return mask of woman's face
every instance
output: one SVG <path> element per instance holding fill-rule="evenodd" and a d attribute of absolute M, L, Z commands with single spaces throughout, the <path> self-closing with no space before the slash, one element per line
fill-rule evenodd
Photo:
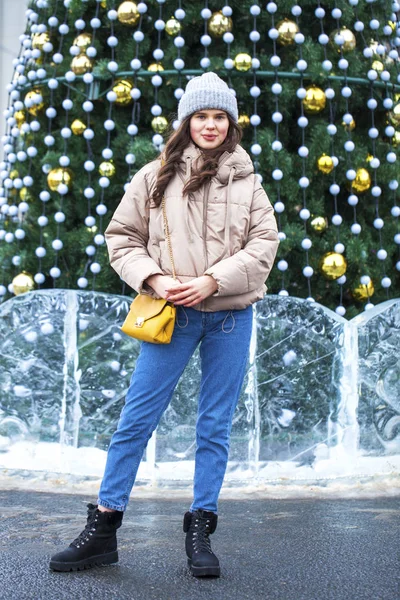
<path fill-rule="evenodd" d="M 209 109 L 195 112 L 190 120 L 190 134 L 193 141 L 198 146 L 203 149 L 214 149 L 221 145 L 226 138 L 229 128 L 229 121 L 226 112 L 219 110 Z"/>

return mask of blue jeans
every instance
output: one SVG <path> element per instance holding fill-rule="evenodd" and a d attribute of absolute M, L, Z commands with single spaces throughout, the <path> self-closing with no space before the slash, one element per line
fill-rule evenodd
<path fill-rule="evenodd" d="M 252 326 L 252 306 L 242 310 L 204 312 L 178 306 L 176 323 L 170 345 L 161 345 L 142 342 L 139 354 L 116 431 L 113 436 L 109 447 L 105 472 L 100 489 L 98 503 L 107 508 L 125 511 L 141 459 L 150 437 L 157 426 L 172 397 L 175 388 L 189 360 L 200 342 L 201 368 L 202 372 L 196 429 L 196 443 L 193 510 L 202 509 L 216 512 L 219 495 L 225 473 L 228 458 L 229 442 L 233 414 L 239 398 L 247 364 Z"/>

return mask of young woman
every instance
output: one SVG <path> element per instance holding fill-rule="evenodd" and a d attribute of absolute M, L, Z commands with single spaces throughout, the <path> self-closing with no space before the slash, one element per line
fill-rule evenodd
<path fill-rule="evenodd" d="M 217 503 L 226 468 L 232 419 L 244 379 L 252 327 L 252 304 L 263 298 L 266 288 L 264 283 L 272 267 L 278 246 L 277 227 L 270 202 L 254 171 L 250 157 L 240 145 L 241 131 L 237 124 L 238 112 L 236 99 L 226 84 L 211 71 L 189 81 L 178 107 L 179 129 L 172 134 L 160 158 L 146 165 L 133 178 L 105 233 L 112 267 L 136 292 L 170 300 L 178 309 L 171 344 L 161 345 L 143 342 L 117 428 L 112 438 L 97 505 L 89 504 L 87 526 L 66 550 L 52 557 L 50 565 L 53 570 L 70 571 L 118 561 L 116 529 L 120 527 L 143 453 L 152 434 L 169 403 L 183 370 L 199 343 L 202 373 L 198 410 L 193 503 L 184 517 L 183 529 L 186 533 L 186 551 L 190 568 L 194 576 L 220 576 L 219 560 L 211 550 L 209 535 L 215 531 L 217 523 Z M 170 259 L 164 233 L 161 200 L 164 195 L 177 278 L 173 279 Z"/>

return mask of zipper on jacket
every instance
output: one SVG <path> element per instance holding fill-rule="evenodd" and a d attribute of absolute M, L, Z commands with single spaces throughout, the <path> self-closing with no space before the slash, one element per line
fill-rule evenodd
<path fill-rule="evenodd" d="M 207 214 L 209 194 L 211 186 L 211 182 L 207 185 L 204 196 L 203 211 L 203 250 L 204 256 L 205 272 L 208 268 L 207 242 L 206 240 L 207 230 Z M 200 305 L 200 310 L 203 310 L 206 300 L 203 300 Z"/>

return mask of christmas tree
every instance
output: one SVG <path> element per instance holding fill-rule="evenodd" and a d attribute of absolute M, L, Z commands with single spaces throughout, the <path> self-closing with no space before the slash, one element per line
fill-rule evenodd
<path fill-rule="evenodd" d="M 303 0 L 299 5 L 289 1 L 261 3 L 235 0 L 230 2 L 165 0 L 142 2 L 107 0 L 34 0 L 27 9 L 27 23 L 9 92 L 0 193 L 0 296 L 3 301 L 17 294 L 39 288 L 77 288 L 128 294 L 133 293 L 110 268 L 103 233 L 131 178 L 145 163 L 157 157 L 171 128 L 176 128 L 177 103 L 189 78 L 211 69 L 227 81 L 238 101 L 244 146 L 251 155 L 256 172 L 275 207 L 281 242 L 277 261 L 268 281 L 269 292 L 314 299 L 348 317 L 390 297 L 400 296 L 400 240 L 398 194 L 398 150 L 400 142 L 399 5 L 398 1 L 333 1 Z"/>

